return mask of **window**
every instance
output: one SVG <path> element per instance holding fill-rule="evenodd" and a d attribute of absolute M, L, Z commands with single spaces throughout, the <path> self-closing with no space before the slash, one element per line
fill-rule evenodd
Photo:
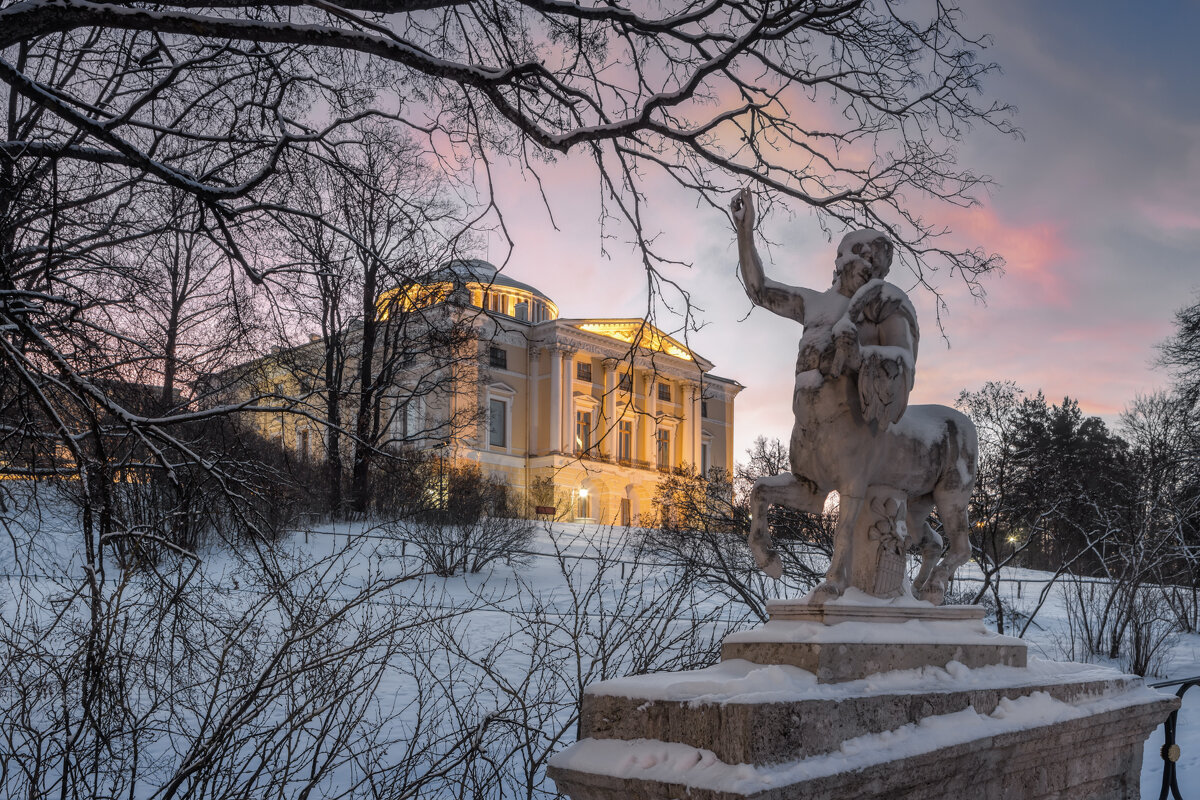
<path fill-rule="evenodd" d="M 620 517 L 622 526 L 628 527 L 632 524 L 631 513 L 631 500 L 627 497 L 622 497 L 620 503 Z"/>
<path fill-rule="evenodd" d="M 620 421 L 618 425 L 617 450 L 617 457 L 620 462 L 629 462 L 632 457 L 632 421 Z"/>
<path fill-rule="evenodd" d="M 484 306 L 487 310 L 498 313 L 507 314 L 507 296 L 496 292 L 486 292 L 484 296 Z"/>
<path fill-rule="evenodd" d="M 576 432 L 575 449 L 576 453 L 582 453 L 588 451 L 591 447 L 591 439 L 592 415 L 590 411 L 576 411 Z"/>
<path fill-rule="evenodd" d="M 580 488 L 577 494 L 576 517 L 582 519 L 591 519 L 591 497 L 588 488 Z"/>
<path fill-rule="evenodd" d="M 406 438 L 416 438 L 420 436 L 424 429 L 424 421 L 422 411 L 423 401 L 419 398 L 414 398 L 404 405 L 404 416 L 405 434 Z"/>
<path fill-rule="evenodd" d="M 670 468 L 670 432 L 665 429 L 659 429 L 656 435 L 657 467 L 661 470 L 666 470 Z"/>
<path fill-rule="evenodd" d="M 579 381 L 592 382 L 592 364 L 590 360 L 576 362 L 576 376 Z"/>
<path fill-rule="evenodd" d="M 397 401 L 391 420 L 391 434 L 393 438 L 404 441 L 415 439 L 423 432 L 423 422 L 421 412 L 423 401 L 419 398 L 411 398 L 405 401 Z"/>
<path fill-rule="evenodd" d="M 489 352 L 489 362 L 490 366 L 496 368 L 507 369 L 507 352 L 503 347 L 491 346 Z"/>
<path fill-rule="evenodd" d="M 409 402 L 396 401 L 390 421 L 392 438 L 404 440 L 407 436 L 406 423 L 409 406 Z"/>
<path fill-rule="evenodd" d="M 702 475 L 707 475 L 710 468 L 710 446 L 709 442 L 702 442 L 701 447 L 701 471 Z"/>
<path fill-rule="evenodd" d="M 490 399 L 489 404 L 489 445 L 497 447 L 507 447 L 507 404 L 504 400 Z"/>
<path fill-rule="evenodd" d="M 701 416 L 704 418 L 710 418 L 709 412 L 708 399 L 701 399 Z"/>
<path fill-rule="evenodd" d="M 305 461 L 309 460 L 310 454 L 309 432 L 306 428 L 298 431 L 297 436 L 297 448 L 300 458 Z"/>
<path fill-rule="evenodd" d="M 657 386 L 657 396 L 659 400 L 670 402 L 672 398 L 670 385 L 665 383 L 660 382 Z"/>
<path fill-rule="evenodd" d="M 621 373 L 619 380 L 619 389 L 628 392 L 632 392 L 632 377 L 631 373 Z"/>

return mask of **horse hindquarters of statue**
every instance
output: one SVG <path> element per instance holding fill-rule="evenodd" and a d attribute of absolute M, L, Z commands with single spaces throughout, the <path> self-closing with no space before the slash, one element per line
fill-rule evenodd
<path fill-rule="evenodd" d="M 970 556 L 967 509 L 974 483 L 977 464 L 975 430 L 970 420 L 958 412 L 942 406 L 916 406 L 908 410 L 913 419 L 902 421 L 874 442 L 881 459 L 859 464 L 871 481 L 864 490 L 842 493 L 833 559 L 825 581 L 810 594 L 809 602 L 817 605 L 841 596 L 849 586 L 881 599 L 911 596 L 907 582 L 906 553 L 916 551 L 920 557 L 920 569 L 911 586 L 911 594 L 937 605 L 942 603 L 950 577 Z M 943 525 L 947 547 L 943 555 L 943 539 L 928 522 L 935 506 Z"/>

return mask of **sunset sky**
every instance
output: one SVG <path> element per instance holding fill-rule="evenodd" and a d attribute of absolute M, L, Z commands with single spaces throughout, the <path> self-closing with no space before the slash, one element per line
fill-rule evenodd
<path fill-rule="evenodd" d="M 979 129 L 960 150 L 960 163 L 993 176 L 998 185 L 981 209 L 943 209 L 937 219 L 953 227 L 961 242 L 1001 253 L 1009 262 L 1005 274 L 986 280 L 987 304 L 975 302 L 958 279 L 940 273 L 934 280 L 949 304 L 944 341 L 938 333 L 931 296 L 918 288 L 911 292 L 923 325 L 914 401 L 951 403 L 962 388 L 976 389 L 988 380 L 1011 379 L 1030 393 L 1040 389 L 1055 403 L 1067 394 L 1110 422 L 1135 395 L 1163 387 L 1167 376 L 1153 366 L 1155 344 L 1170 334 L 1175 310 L 1194 301 L 1200 282 L 1200 52 L 1194 41 L 1200 18 L 1198 2 L 1058 2 L 969 0 L 965 5 L 967 30 L 993 36 L 985 57 L 1004 67 L 985 87 L 989 95 L 1017 106 L 1023 142 Z M 728 220 L 658 180 L 645 186 L 662 232 L 659 248 L 694 266 L 672 274 L 694 293 L 705 328 L 691 336 L 692 348 L 717 364 L 714 372 L 747 385 L 737 402 L 735 457 L 740 459 L 756 435 L 787 437 L 799 327 L 759 309 L 753 311 L 735 276 L 734 232 Z M 608 242 L 610 257 L 602 257 L 595 177 L 569 160 L 542 175 L 560 230 L 554 232 L 535 188 L 513 173 L 500 199 L 516 243 L 506 274 L 536 285 L 557 302 L 563 316 L 641 316 L 645 310 L 645 282 L 638 258 L 622 240 Z M 827 243 L 814 217 L 802 208 L 792 217 L 777 211 L 762 224 L 779 246 L 763 253 L 769 275 L 790 283 L 825 288 L 831 278 L 834 244 Z M 889 279 L 908 290 L 913 277 L 898 267 Z M 497 261 L 498 241 L 486 253 Z"/>

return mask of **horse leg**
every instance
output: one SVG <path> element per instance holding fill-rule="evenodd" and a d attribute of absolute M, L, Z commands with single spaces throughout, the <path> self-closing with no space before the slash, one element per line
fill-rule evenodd
<path fill-rule="evenodd" d="M 829 569 L 824 582 L 816 587 L 809 595 L 809 604 L 818 605 L 841 596 L 850 584 L 853 559 L 853 533 L 859 513 L 866 500 L 863 496 L 855 497 L 848 493 L 840 493 L 838 519 L 834 537 L 834 548 Z M 858 494 L 865 495 L 865 491 Z"/>
<path fill-rule="evenodd" d="M 813 483 L 790 473 L 782 473 L 777 475 L 762 478 L 755 482 L 750 495 L 751 525 L 748 537 L 750 547 L 757 565 L 772 578 L 779 579 L 782 575 L 782 564 L 777 552 L 773 549 L 769 526 L 768 512 L 770 505 L 774 504 L 812 513 L 821 513 L 824 497 Z"/>
<path fill-rule="evenodd" d="M 971 552 L 969 536 L 968 506 L 969 496 L 958 492 L 941 492 L 935 490 L 934 496 L 949 545 L 944 556 L 934 569 L 922 589 L 922 598 L 940 606 L 944 598 L 946 585 L 956 569 L 964 564 L 970 558 Z"/>
<path fill-rule="evenodd" d="M 932 498 L 927 496 L 916 500 L 910 500 L 907 525 L 914 542 L 920 549 L 921 567 L 913 583 L 913 595 L 919 595 L 942 554 L 943 540 L 929 525 L 928 518 L 933 506 Z"/>

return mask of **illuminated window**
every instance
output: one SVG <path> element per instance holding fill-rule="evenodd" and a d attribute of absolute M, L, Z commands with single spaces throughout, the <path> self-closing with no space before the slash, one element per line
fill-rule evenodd
<path fill-rule="evenodd" d="M 582 453 L 588 451 L 591 447 L 591 443 L 592 415 L 590 411 L 577 411 L 576 416 L 576 453 Z"/>
<path fill-rule="evenodd" d="M 657 467 L 661 470 L 669 469 L 670 465 L 670 432 L 665 429 L 659 429 L 656 435 Z"/>
<path fill-rule="evenodd" d="M 589 490 L 585 488 L 579 488 L 577 495 L 576 517 L 583 519 L 590 519 L 592 515 L 591 512 L 591 496 Z"/>
<path fill-rule="evenodd" d="M 508 298 L 503 294 L 496 292 L 486 292 L 484 296 L 484 306 L 487 310 L 502 314 L 507 314 L 507 302 Z"/>
<path fill-rule="evenodd" d="M 627 497 L 622 497 L 620 504 L 620 513 L 621 525 L 627 527 L 632 524 L 631 505 L 631 500 Z"/>

